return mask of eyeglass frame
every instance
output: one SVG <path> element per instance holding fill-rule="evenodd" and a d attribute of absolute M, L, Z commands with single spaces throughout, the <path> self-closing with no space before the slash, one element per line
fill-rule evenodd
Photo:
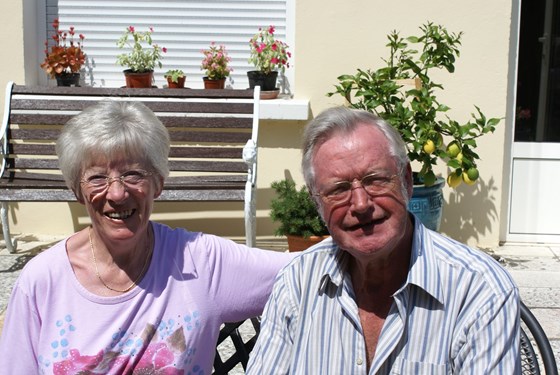
<path fill-rule="evenodd" d="M 112 183 L 118 180 L 124 188 L 135 189 L 135 186 L 144 182 L 148 177 L 153 175 L 154 173 L 150 171 L 139 169 L 132 169 L 122 173 L 120 176 L 112 177 L 107 176 L 100 174 L 94 174 L 86 179 L 87 178 L 83 178 L 79 181 L 81 185 L 86 185 L 87 188 L 92 189 L 91 193 L 96 195 L 108 190 Z M 130 173 L 135 173 L 135 172 L 140 174 L 141 176 L 132 175 L 141 179 L 135 184 L 131 184 L 125 181 L 126 177 L 130 176 Z M 91 180 L 88 180 L 92 178 L 105 179 L 105 184 L 96 186 L 92 184 Z"/>
<path fill-rule="evenodd" d="M 366 193 L 371 197 L 381 196 L 392 190 L 396 186 L 395 179 L 399 177 L 399 174 L 394 174 L 390 176 L 383 176 L 376 172 L 365 175 L 361 179 L 355 178 L 351 181 L 346 180 L 340 181 L 335 182 L 330 185 L 329 191 L 335 191 L 337 185 L 348 184 L 348 189 L 342 194 L 349 194 L 343 199 L 338 200 L 332 198 L 332 196 L 327 195 L 324 191 L 322 192 L 313 193 L 312 196 L 320 197 L 325 204 L 346 204 L 351 200 L 352 196 L 352 191 L 362 187 Z M 386 190 L 374 193 L 370 193 L 367 189 L 363 183 L 364 179 L 370 178 L 376 176 L 384 179 L 389 185 Z M 354 183 L 358 183 L 361 185 L 354 188 Z"/>

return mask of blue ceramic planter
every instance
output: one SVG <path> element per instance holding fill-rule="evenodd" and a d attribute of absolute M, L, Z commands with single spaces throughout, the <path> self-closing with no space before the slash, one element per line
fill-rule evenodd
<path fill-rule="evenodd" d="M 413 195 L 408 205 L 408 210 L 416 215 L 421 220 L 424 225 L 430 229 L 437 231 L 439 230 L 442 215 L 443 201 L 443 195 L 442 191 L 445 181 L 443 178 L 438 178 L 434 185 L 427 187 L 423 185 L 415 185 L 413 189 Z"/>

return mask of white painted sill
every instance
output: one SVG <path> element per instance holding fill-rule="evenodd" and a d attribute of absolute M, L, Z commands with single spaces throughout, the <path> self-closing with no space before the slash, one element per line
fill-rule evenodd
<path fill-rule="evenodd" d="M 309 120 L 309 100 L 301 99 L 295 99 L 279 97 L 280 98 L 274 99 L 260 100 L 260 114 L 259 118 L 265 120 Z"/>

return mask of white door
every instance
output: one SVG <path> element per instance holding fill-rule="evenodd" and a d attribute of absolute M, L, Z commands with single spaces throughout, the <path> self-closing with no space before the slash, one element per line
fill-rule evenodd
<path fill-rule="evenodd" d="M 560 0 L 547 0 L 545 1 L 522 1 L 521 7 L 515 132 L 514 138 L 510 203 L 510 214 L 506 241 L 560 243 L 560 47 L 560 13 L 558 8 Z"/>

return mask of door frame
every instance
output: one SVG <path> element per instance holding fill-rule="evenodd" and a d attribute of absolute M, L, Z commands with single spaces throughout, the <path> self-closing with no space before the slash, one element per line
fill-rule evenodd
<path fill-rule="evenodd" d="M 502 205 L 500 225 L 500 242 L 520 242 L 560 244 L 560 234 L 528 233 L 521 233 L 512 229 L 512 206 L 514 197 L 515 164 L 519 162 L 530 162 L 540 160 L 556 160 L 560 161 L 560 144 L 556 143 L 520 142 L 514 142 L 516 107 L 516 100 L 518 73 L 519 42 L 521 11 L 521 0 L 513 0 L 512 5 L 512 16 L 510 46 L 510 62 L 508 72 L 510 79 L 507 104 L 506 129 L 506 140 L 504 178 L 504 185 L 507 185 L 502 198 Z M 560 172 L 557 176 L 541 176 L 542 180 L 548 183 L 560 184 Z M 543 109 L 539 107 L 539 112 L 543 114 Z M 560 219 L 558 219 L 558 225 L 560 233 Z M 549 4 L 547 4 L 547 11 L 550 12 Z M 547 3 L 552 4 L 552 0 Z"/>

